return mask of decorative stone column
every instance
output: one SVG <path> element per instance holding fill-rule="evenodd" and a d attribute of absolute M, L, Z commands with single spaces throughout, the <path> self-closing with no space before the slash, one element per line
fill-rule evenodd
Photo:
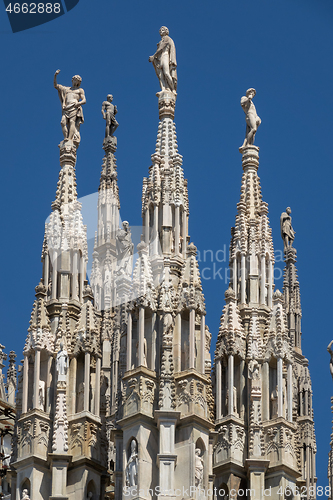
<path fill-rule="evenodd" d="M 194 370 L 195 366 L 195 310 L 191 309 L 189 313 L 189 368 Z"/>
<path fill-rule="evenodd" d="M 89 403 L 90 383 L 90 354 L 89 352 L 85 352 L 85 358 L 84 369 L 85 367 L 84 376 L 84 385 L 85 383 L 84 390 L 84 411 L 89 411 Z"/>
<path fill-rule="evenodd" d="M 28 404 L 28 377 L 29 363 L 28 354 L 24 354 L 23 375 L 23 386 L 22 407 L 22 412 L 23 414 L 27 412 Z"/>
<path fill-rule="evenodd" d="M 99 417 L 100 415 L 100 390 L 101 384 L 100 386 L 101 370 L 101 358 L 97 356 L 96 365 L 96 370 L 95 391 L 95 415 Z M 116 378 L 117 381 L 117 375 L 115 378 Z"/>
<path fill-rule="evenodd" d="M 233 405 L 234 407 L 233 401 L 233 397 L 234 377 L 234 356 L 231 354 L 229 354 L 228 361 L 228 413 L 229 415 L 233 414 Z"/>
<path fill-rule="evenodd" d="M 126 369 L 127 371 L 131 370 L 132 364 L 132 312 L 130 311 L 128 312 L 127 331 L 127 350 Z"/>
<path fill-rule="evenodd" d="M 277 361 L 277 375 L 278 395 L 278 417 L 282 417 L 283 415 L 283 362 L 282 358 L 278 358 Z"/>
<path fill-rule="evenodd" d="M 292 364 L 290 363 L 288 364 L 287 373 L 287 397 L 288 417 L 288 421 L 291 422 L 293 421 L 292 414 L 293 407 L 292 388 Z"/>
<path fill-rule="evenodd" d="M 205 345 L 206 341 L 205 334 L 205 315 L 203 314 L 201 315 L 200 334 L 200 353 L 201 365 L 200 370 L 203 375 L 205 375 Z"/>
<path fill-rule="evenodd" d="M 221 411 L 222 405 L 222 375 L 221 362 L 221 358 L 216 359 L 216 420 L 220 419 L 222 415 Z"/>
<path fill-rule="evenodd" d="M 138 327 L 139 332 L 138 353 L 138 366 L 144 366 L 144 327 L 145 315 L 145 311 L 143 306 L 140 306 L 139 311 L 139 329 Z"/>
<path fill-rule="evenodd" d="M 40 349 L 36 349 L 35 353 L 34 370 L 34 382 L 33 403 L 33 408 L 39 408 L 38 400 L 39 398 L 39 390 L 40 370 Z"/>
<path fill-rule="evenodd" d="M 242 254 L 241 257 L 241 300 L 241 304 L 245 304 L 246 300 L 246 258 L 245 254 Z"/>
<path fill-rule="evenodd" d="M 61 500 L 68 500 L 68 497 L 66 493 L 67 483 L 67 472 L 68 466 L 71 460 L 71 455 L 68 455 L 68 430 L 67 407 L 67 397 L 66 399 L 68 377 L 66 369 L 66 374 L 58 374 L 57 384 L 56 388 L 57 392 L 56 399 L 56 405 L 53 429 L 53 435 L 52 452 L 49 457 L 51 463 L 52 477 L 52 493 L 49 500 L 63 499 Z"/>

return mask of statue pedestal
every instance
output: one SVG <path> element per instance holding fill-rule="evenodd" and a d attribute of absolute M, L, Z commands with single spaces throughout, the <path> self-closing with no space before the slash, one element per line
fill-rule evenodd
<path fill-rule="evenodd" d="M 164 90 L 157 93 L 158 98 L 159 116 L 160 121 L 164 118 L 169 118 L 174 119 L 175 106 L 176 102 L 176 94 L 169 90 Z"/>
<path fill-rule="evenodd" d="M 68 500 L 68 496 L 66 495 L 67 481 L 67 468 L 73 456 L 65 454 L 59 453 L 50 453 L 49 457 L 51 461 L 52 479 L 52 494 L 49 498 L 49 500 L 53 500 L 58 499 Z"/>
<path fill-rule="evenodd" d="M 114 154 L 117 148 L 117 137 L 111 136 L 107 136 L 103 141 L 103 148 L 106 153 L 110 152 Z"/>

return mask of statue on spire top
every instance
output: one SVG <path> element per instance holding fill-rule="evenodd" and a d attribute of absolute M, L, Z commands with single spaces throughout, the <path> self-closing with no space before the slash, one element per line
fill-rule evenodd
<path fill-rule="evenodd" d="M 290 207 L 287 207 L 285 212 L 281 213 L 280 220 L 281 236 L 283 240 L 284 244 L 284 251 L 286 252 L 288 248 L 291 248 L 295 237 L 295 232 L 292 227 L 292 219 L 290 215 L 291 211 Z"/>
<path fill-rule="evenodd" d="M 73 142 L 78 148 L 80 141 L 80 126 L 84 121 L 82 107 L 86 102 L 84 90 L 81 87 L 82 78 L 78 75 L 73 76 L 72 81 L 72 87 L 63 86 L 57 83 L 57 76 L 60 72 L 59 68 L 55 73 L 54 78 L 54 86 L 58 91 L 62 107 L 62 114 L 61 125 L 64 137 L 64 142 Z"/>
<path fill-rule="evenodd" d="M 156 72 L 162 91 L 169 90 L 176 94 L 177 86 L 177 68 L 175 44 L 169 35 L 168 27 L 162 26 L 159 31 L 161 38 L 160 42 L 157 45 L 157 49 L 154 55 L 149 57 L 149 62 L 152 62 Z"/>
<path fill-rule="evenodd" d="M 105 138 L 114 136 L 113 135 L 119 125 L 119 124 L 116 119 L 115 116 L 118 110 L 116 105 L 112 104 L 113 99 L 113 95 L 112 94 L 108 94 L 107 96 L 107 100 L 103 102 L 102 107 L 102 113 L 103 117 L 106 121 Z"/>
<path fill-rule="evenodd" d="M 256 90 L 253 88 L 251 88 L 246 91 L 246 95 L 242 97 L 240 103 L 242 108 L 245 113 L 246 117 L 246 133 L 245 138 L 243 144 L 239 149 L 242 153 L 242 149 L 249 145 L 254 145 L 254 138 L 258 128 L 261 123 L 261 119 L 257 114 L 255 106 L 252 101 L 252 100 L 256 94 Z"/>

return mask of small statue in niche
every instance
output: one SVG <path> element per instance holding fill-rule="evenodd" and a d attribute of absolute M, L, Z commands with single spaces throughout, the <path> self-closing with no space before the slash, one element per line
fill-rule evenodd
<path fill-rule="evenodd" d="M 256 94 L 256 90 L 253 88 L 251 88 L 246 91 L 246 95 L 242 97 L 240 103 L 243 110 L 245 114 L 246 124 L 246 132 L 244 141 L 242 145 L 239 149 L 241 150 L 247 146 L 254 144 L 254 138 L 258 128 L 261 123 L 261 119 L 257 114 L 255 106 L 252 101 L 252 100 Z"/>
<path fill-rule="evenodd" d="M 204 466 L 203 462 L 204 462 L 203 458 L 201 455 L 201 451 L 198 447 L 195 451 L 195 485 L 196 487 L 200 487 L 202 486 L 203 478 L 203 472 Z"/>
<path fill-rule="evenodd" d="M 43 411 L 45 410 L 45 382 L 40 380 L 39 383 L 39 409 Z"/>
<path fill-rule="evenodd" d="M 233 386 L 233 408 L 232 412 L 237 416 L 238 416 L 237 405 L 237 390 L 235 386 Z M 227 390 L 226 399 L 226 406 L 228 412 L 229 410 L 229 389 Z"/>
<path fill-rule="evenodd" d="M 276 388 L 272 391 L 271 396 L 271 418 L 277 418 L 278 414 L 278 386 L 276 386 Z"/>
<path fill-rule="evenodd" d="M 125 472 L 126 474 L 126 485 L 130 487 L 137 486 L 138 461 L 137 444 L 135 440 L 136 439 L 132 439 L 130 447 L 131 451 L 130 457 L 129 457 Z"/>
<path fill-rule="evenodd" d="M 154 55 L 149 57 L 149 62 L 152 62 L 162 90 L 169 90 L 176 94 L 177 86 L 177 68 L 175 44 L 169 36 L 169 32 L 168 27 L 162 26 L 159 31 L 161 39 L 157 45 L 157 49 Z"/>
<path fill-rule="evenodd" d="M 102 107 L 102 113 L 103 117 L 106 121 L 105 138 L 109 137 L 114 135 L 114 133 L 119 125 L 119 124 L 116 119 L 115 116 L 116 115 L 118 110 L 116 105 L 112 104 L 113 99 L 113 95 L 112 94 L 108 94 L 107 96 L 107 100 L 103 102 Z"/>
<path fill-rule="evenodd" d="M 28 491 L 29 490 L 25 489 L 22 491 L 22 495 L 21 500 L 30 500 L 30 495 L 29 497 Z"/>
<path fill-rule="evenodd" d="M 292 219 L 290 215 L 291 211 L 290 207 L 287 207 L 285 212 L 281 213 L 280 220 L 281 236 L 283 240 L 284 244 L 284 251 L 286 252 L 288 248 L 291 248 L 295 237 L 295 232 L 292 227 L 292 222 L 291 224 Z"/>
<path fill-rule="evenodd" d="M 61 125 L 64 137 L 64 141 L 73 141 L 77 147 L 80 142 L 80 126 L 84 121 L 82 107 L 86 102 L 84 90 L 80 86 L 83 79 L 78 75 L 73 76 L 72 81 L 72 87 L 63 86 L 57 83 L 57 76 L 60 72 L 60 70 L 56 70 L 54 77 L 54 86 L 58 91 L 58 92 L 62 107 L 62 114 Z"/>
<path fill-rule="evenodd" d="M 117 234 L 116 245 L 117 253 L 118 275 L 123 273 L 131 277 L 132 271 L 133 252 L 134 246 L 132 242 L 131 233 L 128 222 L 124 221 L 122 224 L 122 229 L 119 230 Z"/>
<path fill-rule="evenodd" d="M 69 363 L 68 358 L 68 354 L 64 346 L 63 342 L 61 342 L 60 345 L 60 349 L 58 353 L 57 352 L 56 363 L 56 368 L 58 376 L 58 381 L 66 381 L 67 374 Z"/>

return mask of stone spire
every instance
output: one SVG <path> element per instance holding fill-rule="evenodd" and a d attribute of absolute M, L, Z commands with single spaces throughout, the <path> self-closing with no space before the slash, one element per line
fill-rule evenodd
<path fill-rule="evenodd" d="M 292 345 L 297 352 L 301 354 L 302 353 L 301 346 L 301 320 L 302 316 L 300 292 L 300 287 L 298 279 L 296 264 L 297 250 L 292 247 L 288 247 L 285 251 L 285 259 L 284 280 L 283 285 L 284 305 L 287 316 L 287 321 L 290 340 Z"/>
<path fill-rule="evenodd" d="M 25 461 L 28 456 L 32 468 L 29 474 L 29 491 L 31 498 L 38 500 L 48 497 L 57 498 L 69 498 L 73 483 L 78 491 L 90 493 L 89 486 L 90 477 L 85 474 L 92 460 L 98 465 L 94 477 L 96 491 L 102 491 L 101 478 L 107 467 L 103 452 L 96 444 L 101 431 L 100 406 L 101 357 L 100 319 L 94 310 L 92 290 L 85 283 L 88 253 L 86 230 L 77 196 L 75 169 L 80 138 L 79 128 L 83 118 L 81 107 L 86 101 L 79 83 L 80 78 L 75 76 L 72 87 L 60 86 L 55 82 L 62 104 L 62 124 L 64 139 L 60 144 L 60 171 L 55 200 L 52 204 L 52 212 L 45 225 L 45 233 L 42 252 L 43 277 L 37 288 L 26 344 L 24 350 L 23 375 L 19 385 L 20 416 L 17 432 L 22 438 L 18 439 L 15 448 L 13 466 L 17 473 L 16 497 L 21 496 L 21 487 L 26 477 Z M 74 477 L 69 467 L 70 462 L 75 463 Z M 43 477 L 40 476 L 40 467 L 43 467 Z"/>
<path fill-rule="evenodd" d="M 312 410 L 312 393 L 308 362 L 296 347 L 294 338 L 300 335 L 299 316 L 300 312 L 299 287 L 294 266 L 296 253 L 291 246 L 294 234 L 290 222 L 290 209 L 283 215 L 282 222 L 286 252 L 286 265 L 284 287 L 284 294 L 274 288 L 274 253 L 271 230 L 268 218 L 268 205 L 262 199 L 258 170 L 259 164 L 259 148 L 253 145 L 255 134 L 261 122 L 251 101 L 255 94 L 254 89 L 249 89 L 241 101 L 246 117 L 247 130 L 245 140 L 241 148 L 243 173 L 240 200 L 237 206 L 236 223 L 231 232 L 230 257 L 230 269 L 231 279 L 226 295 L 226 305 L 222 314 L 214 361 L 216 406 L 216 422 L 217 437 L 213 464 L 217 488 L 223 482 L 229 490 L 241 487 L 259 490 L 264 483 L 266 488 L 276 485 L 303 485 L 308 489 L 315 484 L 315 468 L 314 464 L 316 449 Z"/>
<path fill-rule="evenodd" d="M 174 43 L 168 35 L 169 31 L 165 26 L 160 29 L 161 39 L 160 45 L 168 54 L 168 62 L 169 72 L 164 65 L 164 70 L 158 71 L 160 57 L 164 57 L 158 50 L 155 55 L 150 57 L 150 61 L 153 62 L 162 90 L 158 93 L 159 123 L 155 151 L 151 157 L 152 164 L 149 168 L 149 177 L 143 179 L 142 202 L 142 211 L 144 240 L 149 246 L 149 254 L 152 258 L 154 279 L 161 280 L 163 272 L 162 268 L 170 259 L 171 267 L 179 273 L 183 260 L 186 256 L 187 245 L 189 241 L 188 232 L 188 224 L 189 208 L 187 186 L 182 166 L 182 157 L 179 153 L 174 118 L 176 99 L 176 86 L 177 78 L 175 70 L 176 66 Z"/>
<path fill-rule="evenodd" d="M 99 187 L 98 190 L 98 211 L 97 232 L 95 238 L 92 269 L 90 280 L 95 299 L 95 308 L 100 311 L 112 308 L 115 304 L 117 299 L 115 289 L 115 275 L 117 267 L 117 256 L 116 239 L 119 228 L 119 212 L 120 208 L 119 191 L 117 180 L 117 169 L 115 153 L 117 148 L 117 138 L 113 134 L 119 123 L 115 119 L 115 114 L 117 110 L 116 106 L 112 104 L 113 96 L 109 94 L 107 100 L 103 102 L 102 108 L 102 112 L 106 122 L 106 131 L 103 146 L 105 153 L 103 160 Z"/>
<path fill-rule="evenodd" d="M 252 145 L 242 149 L 242 161 L 243 171 L 240 200 L 237 206 L 237 212 L 235 226 L 232 230 L 232 236 L 230 248 L 231 272 L 233 288 L 236 294 L 237 302 L 251 307 L 265 305 L 271 308 L 272 302 L 274 255 L 271 230 L 268 217 L 268 205 L 262 199 L 260 181 L 257 173 L 259 165 L 259 148 Z"/>
<path fill-rule="evenodd" d="M 205 304 L 196 254 L 197 250 L 194 244 L 189 244 L 188 227 L 188 194 L 182 166 L 182 157 L 178 151 L 174 119 L 177 82 L 175 45 L 164 25 L 160 30 L 161 39 L 155 54 L 149 58 L 153 64 L 162 89 L 158 94 L 159 123 L 155 152 L 151 157 L 152 163 L 149 169 L 149 176 L 143 180 L 142 201 L 143 235 L 138 247 L 138 256 L 133 274 L 132 300 L 128 304 L 127 313 L 126 348 L 121 347 L 120 360 L 124 354 L 126 361 L 126 371 L 122 374 L 115 425 L 116 472 L 115 496 L 123 499 L 122 484 L 140 489 L 152 488 L 158 485 L 163 490 L 172 491 L 176 488 L 187 488 L 194 485 L 208 489 L 212 485 L 211 464 L 207 454 L 212 445 L 210 433 L 212 426 L 211 418 L 212 396 L 210 375 L 206 372 L 207 348 L 210 338 L 205 326 Z M 151 450 L 147 456 L 146 449 Z M 174 498 L 168 494 L 167 499 Z"/>

